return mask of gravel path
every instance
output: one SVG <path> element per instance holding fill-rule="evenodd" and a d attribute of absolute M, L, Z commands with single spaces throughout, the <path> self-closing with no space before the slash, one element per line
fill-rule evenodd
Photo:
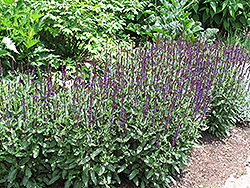
<path fill-rule="evenodd" d="M 246 162 L 246 172 L 245 174 L 238 178 L 234 178 L 233 174 L 228 178 L 224 186 L 222 187 L 225 188 L 250 188 L 250 158 L 249 156 Z"/>

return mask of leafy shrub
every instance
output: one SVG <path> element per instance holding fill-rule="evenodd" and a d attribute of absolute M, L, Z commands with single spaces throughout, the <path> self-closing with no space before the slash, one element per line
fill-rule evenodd
<path fill-rule="evenodd" d="M 24 4 L 23 0 L 17 1 L 15 4 L 14 0 L 5 0 L 0 2 L 0 14 L 1 18 L 0 27 L 0 60 L 1 60 L 5 75 L 7 74 L 7 70 L 11 68 L 12 60 L 16 61 L 16 67 L 20 67 L 22 61 L 25 65 L 27 61 L 30 61 L 32 65 L 38 66 L 43 65 L 44 61 L 48 61 L 48 59 L 52 57 L 49 50 L 45 49 L 43 45 L 39 43 L 39 36 L 36 34 L 43 28 L 43 16 L 45 15 L 39 13 L 39 10 L 32 10 Z"/>
<path fill-rule="evenodd" d="M 136 7 L 139 6 L 137 1 L 123 1 L 121 2 L 112 0 L 92 1 L 83 1 L 75 0 L 72 4 L 72 0 L 67 0 L 65 1 L 45 1 L 33 2 L 31 6 L 42 7 L 41 12 L 46 15 L 45 26 L 40 33 L 41 38 L 48 48 L 55 50 L 56 54 L 61 55 L 64 59 L 68 58 L 72 58 L 73 60 L 82 59 L 88 56 L 94 56 L 99 57 L 101 52 L 105 53 L 104 49 L 107 45 L 110 48 L 117 48 L 119 42 L 127 45 L 130 44 L 129 36 L 124 32 L 125 23 L 124 19 L 128 17 L 131 18 L 136 12 Z"/>
<path fill-rule="evenodd" d="M 240 47 L 240 43 L 236 44 L 237 40 L 234 43 L 228 40 L 227 45 L 218 45 L 217 48 L 220 48 L 222 52 L 218 58 L 218 76 L 222 77 L 222 81 L 217 82 L 214 94 L 214 98 L 211 104 L 211 109 L 208 115 L 207 120 L 207 124 L 209 127 L 209 131 L 217 136 L 229 136 L 229 126 L 235 126 L 236 122 L 240 122 L 244 121 L 248 117 L 244 114 L 246 103 L 246 96 L 249 95 L 246 89 L 250 87 L 247 84 L 250 82 L 245 78 L 249 76 L 249 61 L 250 63 L 249 53 L 244 47 Z"/>
<path fill-rule="evenodd" d="M 222 33 L 228 32 L 232 33 L 236 31 L 237 30 L 242 30 L 250 26 L 250 5 L 249 1 L 241 0 L 233 0 L 235 1 L 227 0 L 210 0 L 206 1 L 193 1 L 193 3 L 192 7 L 188 10 L 192 13 L 191 16 L 194 20 L 202 22 L 202 26 L 205 28 L 219 28 Z"/>
<path fill-rule="evenodd" d="M 52 77 L 49 66 L 46 76 L 42 73 L 39 81 L 34 79 L 33 70 L 22 71 L 13 71 L 13 81 L 2 78 L 0 90 L 1 99 L 0 108 L 2 119 L 0 119 L 0 172 L 1 182 L 7 186 L 44 187 L 52 184 L 60 178 L 65 180 L 65 187 L 80 187 L 99 186 L 112 187 L 116 183 L 121 183 L 119 175 L 123 173 L 137 185 L 155 187 L 168 187 L 168 183 L 175 180 L 171 176 L 184 167 L 191 149 L 197 142 L 200 130 L 207 127 L 204 123 L 205 115 L 217 91 L 217 84 L 222 83 L 228 77 L 220 74 L 226 71 L 243 69 L 241 61 L 232 61 L 233 55 L 227 47 L 223 48 L 220 42 L 214 43 L 186 41 L 181 38 L 177 41 L 165 39 L 161 39 L 136 49 L 125 52 L 120 49 L 113 58 L 112 54 L 106 56 L 104 72 L 100 72 L 99 63 L 93 63 L 89 80 L 84 80 L 81 71 L 81 65 L 77 65 L 75 80 L 68 80 L 64 69 L 60 77 Z M 239 78 L 236 85 L 242 83 Z M 238 50 L 233 51 L 236 55 Z"/>
<path fill-rule="evenodd" d="M 190 17 L 190 13 L 186 11 L 191 4 L 186 1 L 181 0 L 173 1 L 174 0 L 169 1 L 165 0 L 159 1 L 152 0 L 142 1 L 144 9 L 139 10 L 138 9 L 139 13 L 134 21 L 129 23 L 127 29 L 137 33 L 139 35 L 145 35 L 151 37 L 154 41 L 158 37 L 159 33 L 163 33 L 167 36 L 176 38 L 177 39 L 182 35 L 183 31 L 185 35 L 193 37 L 203 30 L 200 22 L 195 21 Z"/>

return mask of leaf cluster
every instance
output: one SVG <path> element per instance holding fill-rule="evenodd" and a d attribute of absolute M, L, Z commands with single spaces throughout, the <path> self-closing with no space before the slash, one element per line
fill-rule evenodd
<path fill-rule="evenodd" d="M 219 28 L 220 32 L 225 33 L 225 32 L 233 34 L 236 30 L 240 30 L 242 31 L 250 26 L 250 6 L 249 1 L 241 0 L 208 0 L 204 1 L 195 1 L 189 9 L 191 16 L 194 20 L 202 22 L 202 26 L 205 28 Z"/>
<path fill-rule="evenodd" d="M 51 52 L 39 43 L 39 37 L 38 33 L 43 26 L 43 17 L 44 15 L 39 12 L 39 9 L 35 10 L 30 8 L 23 3 L 25 2 L 21 0 L 16 3 L 13 1 L 6 1 L 0 2 L 0 14 L 1 18 L 0 27 L 0 56 L 2 65 L 4 69 L 4 74 L 7 74 L 7 70 L 11 69 L 11 61 L 17 62 L 16 66 L 20 68 L 21 62 L 26 63 L 27 61 L 31 61 L 33 65 L 39 66 L 52 57 L 49 52 Z"/>

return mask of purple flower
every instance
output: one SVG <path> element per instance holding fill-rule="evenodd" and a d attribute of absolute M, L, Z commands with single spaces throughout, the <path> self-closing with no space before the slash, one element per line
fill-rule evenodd
<path fill-rule="evenodd" d="M 25 99 L 23 94 L 22 93 L 23 101 L 23 111 L 24 117 L 24 121 L 26 121 L 26 112 Z"/>
<path fill-rule="evenodd" d="M 180 126 L 181 120 L 179 124 L 178 124 L 176 132 L 174 138 L 172 145 L 173 148 L 175 144 L 176 143 L 179 132 L 179 130 Z"/>

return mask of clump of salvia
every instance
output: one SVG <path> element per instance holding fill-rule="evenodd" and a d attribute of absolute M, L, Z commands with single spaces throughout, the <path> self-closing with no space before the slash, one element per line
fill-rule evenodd
<path fill-rule="evenodd" d="M 207 115 L 213 112 L 212 105 L 215 98 L 223 92 L 230 91 L 234 92 L 232 96 L 241 95 L 240 87 L 249 59 L 243 48 L 236 46 L 228 46 L 219 42 L 212 43 L 196 41 L 185 41 L 182 37 L 175 41 L 162 38 L 153 43 L 149 43 L 127 52 L 118 52 L 106 56 L 106 61 L 102 63 L 104 68 L 100 71 L 101 63 L 94 62 L 91 68 L 89 80 L 85 80 L 81 71 L 83 65 L 78 63 L 74 81 L 70 80 L 64 69 L 60 75 L 52 73 L 50 66 L 38 76 L 34 75 L 35 69 L 31 70 L 12 71 L 14 79 L 8 81 L 2 77 L 0 91 L 0 111 L 2 118 L 0 122 L 1 143 L 0 156 L 0 182 L 7 186 L 45 187 L 61 179 L 65 179 L 65 187 L 72 185 L 76 187 L 100 186 L 113 187 L 121 182 L 120 177 L 125 175 L 137 185 L 155 187 L 168 187 L 170 182 L 174 182 L 173 175 L 184 167 L 191 149 L 198 141 L 200 130 L 208 128 L 205 122 Z"/>

